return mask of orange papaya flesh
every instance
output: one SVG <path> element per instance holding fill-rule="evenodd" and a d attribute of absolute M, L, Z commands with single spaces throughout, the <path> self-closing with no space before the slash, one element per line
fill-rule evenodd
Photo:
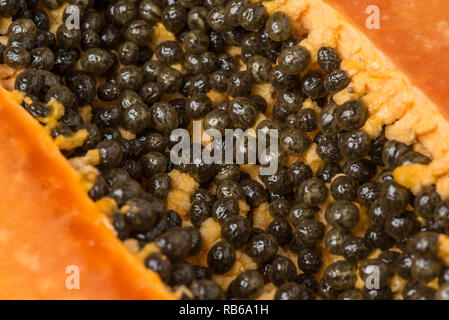
<path fill-rule="evenodd" d="M 0 193 L 0 257 L 0 299 L 169 299 L 173 298 L 156 274 L 145 268 L 141 260 L 130 252 L 116 237 L 95 204 L 89 199 L 80 182 L 80 176 L 67 162 L 43 127 L 20 106 L 13 94 L 0 87 L 0 173 L 0 179 L 3 183 Z M 76 288 L 76 278 L 79 274 L 79 289 Z"/>
<path fill-rule="evenodd" d="M 410 79 L 414 86 L 418 87 L 439 109 L 442 114 L 449 120 L 449 59 L 447 59 L 447 53 L 449 49 L 449 24 L 448 19 L 449 1 L 426 1 L 422 0 L 414 1 L 368 0 L 324 0 L 336 9 L 355 26 L 359 28 L 371 41 L 381 51 Z M 368 20 L 374 12 L 366 9 L 374 4 L 379 10 L 379 28 L 367 28 L 367 20 L 369 25 L 372 20 Z"/>

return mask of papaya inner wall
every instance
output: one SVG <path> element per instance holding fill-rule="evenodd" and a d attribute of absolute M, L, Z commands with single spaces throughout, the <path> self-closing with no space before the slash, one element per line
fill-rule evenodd
<path fill-rule="evenodd" d="M 408 76 L 412 83 L 428 96 L 440 109 L 444 115 L 449 121 L 449 1 L 445 0 L 324 0 L 339 11 L 362 31 L 384 54 L 390 58 L 399 69 Z M 371 5 L 376 5 L 380 10 L 380 29 L 366 29 L 366 19 L 370 16 L 366 12 L 366 8 Z"/>
<path fill-rule="evenodd" d="M 0 188 L 0 293 L 0 299 L 161 299 L 172 298 L 156 274 L 146 269 L 138 258 L 129 252 L 115 236 L 105 223 L 105 217 L 101 214 L 82 188 L 79 175 L 66 161 L 41 125 L 11 98 L 11 94 L 0 87 L 0 180 L 2 184 Z M 66 280 L 73 272 L 66 274 L 67 267 L 72 265 L 79 268 L 80 290 L 69 290 L 66 286 Z"/>

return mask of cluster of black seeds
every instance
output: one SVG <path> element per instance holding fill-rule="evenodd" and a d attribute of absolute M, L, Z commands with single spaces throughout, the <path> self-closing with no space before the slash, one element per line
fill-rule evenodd
<path fill-rule="evenodd" d="M 408 282 L 401 293 L 404 299 L 447 299 L 449 295 L 449 271 L 437 257 L 439 234 L 449 234 L 449 200 L 442 200 L 433 186 L 426 188 L 416 196 L 393 180 L 394 167 L 413 163 L 426 164 L 432 159 L 397 141 L 388 141 L 383 131 L 375 140 L 362 130 L 369 115 L 368 107 L 361 100 L 352 100 L 340 105 L 334 102 L 333 95 L 347 88 L 350 82 L 348 74 L 340 68 L 341 58 L 335 49 L 323 46 L 317 51 L 318 67 L 312 67 L 310 52 L 300 44 L 304 37 L 294 34 L 291 20 L 283 11 L 269 15 L 262 3 L 245 0 L 69 0 L 81 13 L 80 28 L 70 29 L 63 23 L 52 33 L 49 10 L 59 9 L 63 2 L 58 0 L 5 0 L 0 2 L 0 17 L 12 17 L 6 45 L 0 44 L 0 62 L 12 68 L 22 70 L 16 77 L 15 88 L 29 96 L 22 105 L 33 117 L 40 119 L 49 115 L 48 102 L 54 98 L 64 106 L 65 113 L 52 130 L 52 136 L 69 136 L 84 128 L 89 135 L 80 147 L 63 151 L 66 157 L 84 156 L 88 150 L 97 149 L 100 156 L 99 175 L 88 195 L 94 200 L 110 196 L 121 209 L 113 215 L 113 224 L 120 239 L 136 239 L 141 247 L 153 242 L 161 250 L 146 257 L 145 265 L 159 274 L 162 280 L 174 288 L 184 286 L 190 289 L 184 298 L 205 299 L 250 299 L 259 297 L 269 282 L 276 287 L 274 299 L 312 299 L 379 300 L 394 298 L 389 282 L 395 274 Z M 276 100 L 269 118 L 257 123 L 257 130 L 277 129 L 280 149 L 277 154 L 267 153 L 267 158 L 278 158 L 279 168 L 274 175 L 252 177 L 235 164 L 213 165 L 202 162 L 176 166 L 170 161 L 169 150 L 178 141 L 169 135 L 175 129 L 188 127 L 191 120 L 202 119 L 205 129 L 216 129 L 223 134 L 226 128 L 253 128 L 259 116 L 268 112 L 267 100 L 253 93 L 254 86 L 269 82 L 276 90 Z M 166 199 L 173 186 L 168 172 L 174 169 L 189 173 L 201 186 L 192 194 L 187 226 L 177 212 L 166 209 Z M 191 264 L 192 258 L 203 252 L 202 224 L 210 217 L 221 225 L 221 239 L 207 252 L 206 265 Z M 228 273 L 235 264 L 239 251 L 250 257 L 258 266 L 257 270 L 247 270 L 237 275 L 225 290 L 214 281 L 215 277 Z M 254 227 L 254 212 L 262 203 L 269 203 L 269 213 L 273 219 L 265 231 Z M 313 147 L 324 164 L 316 171 L 300 160 L 290 164 L 287 158 L 303 155 Z M 380 271 L 379 288 L 354 288 L 358 275 L 366 282 L 375 267 Z M 176 39 L 152 45 L 156 24 L 164 26 Z M 353 234 L 366 213 L 371 224 L 361 238 Z M 230 98 L 216 103 L 207 95 L 212 91 L 226 94 Z M 322 256 L 328 252 L 341 259 L 325 267 Z M 240 216 L 240 201 L 244 201 L 251 207 L 246 216 Z M 432 289 L 427 283 L 439 278 L 440 290 Z M 302 107 L 307 98 L 316 103 L 316 109 Z M 229 47 L 238 47 L 239 56 L 228 54 Z M 372 260 L 370 254 L 377 248 L 383 252 Z M 84 116 L 88 106 L 92 107 L 91 117 Z M 320 209 L 328 225 L 319 220 Z M 71 14 L 63 10 L 62 21 Z M 280 255 L 280 246 L 289 256 Z"/>

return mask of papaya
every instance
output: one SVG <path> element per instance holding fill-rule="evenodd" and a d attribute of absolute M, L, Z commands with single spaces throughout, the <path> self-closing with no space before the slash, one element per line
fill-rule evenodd
<path fill-rule="evenodd" d="M 0 9 L 1 48 L 0 85 L 0 175 L 7 185 L 0 192 L 1 240 L 0 299 L 223 299 L 227 297 L 241 299 L 449 299 L 449 257 L 449 132 L 446 72 L 449 68 L 445 56 L 448 26 L 444 23 L 447 4 L 440 2 L 343 1 L 329 0 L 223 1 L 222 6 L 206 1 L 185 0 L 170 5 L 152 0 L 130 0 L 57 3 L 46 1 L 23 1 L 18 5 L 7 2 Z M 277 163 L 276 171 L 264 176 L 260 162 L 210 164 L 201 159 L 194 163 L 178 164 L 171 159 L 178 137 L 170 133 L 185 128 L 204 152 L 217 135 L 195 136 L 195 129 L 236 129 L 249 130 L 279 130 L 277 152 L 266 156 Z M 379 269 L 379 287 L 368 287 L 370 270 Z M 79 13 L 80 25 L 70 29 L 66 22 Z"/>
<path fill-rule="evenodd" d="M 9 257 L 3 261 L 1 267 L 1 275 L 2 299 L 169 299 L 173 297 L 162 283 L 156 274 L 145 269 L 140 259 L 129 252 L 111 232 L 111 227 L 104 215 L 88 197 L 82 186 L 80 174 L 71 167 L 48 134 L 17 102 L 17 95 L 10 93 L 1 88 L 1 132 L 1 171 L 2 180 L 10 184 L 1 191 L 1 207 L 3 239 L 1 249 L 3 257 Z"/>

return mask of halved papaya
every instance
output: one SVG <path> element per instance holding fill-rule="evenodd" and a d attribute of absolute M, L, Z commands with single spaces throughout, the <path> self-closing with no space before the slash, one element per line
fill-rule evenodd
<path fill-rule="evenodd" d="M 369 198 L 350 198 L 358 219 L 350 227 L 339 226 L 351 235 L 347 251 L 329 250 L 326 238 L 336 223 L 326 209 L 339 200 L 333 193 L 317 203 L 305 199 L 303 182 L 294 186 L 287 174 L 279 175 L 292 188 L 288 191 L 259 175 L 259 166 L 252 164 L 241 165 L 232 183 L 252 180 L 246 186 L 261 185 L 266 194 L 256 201 L 247 193 L 245 197 L 222 195 L 220 171 L 208 173 L 177 167 L 163 170 L 164 180 L 170 186 L 162 198 L 167 210 L 166 216 L 159 217 L 163 230 L 127 230 L 133 203 L 114 192 L 103 192 L 105 197 L 95 203 L 88 196 L 87 191 L 105 171 L 104 153 L 99 146 L 87 150 L 83 147 L 89 133 L 81 126 L 55 134 L 53 130 L 65 112 L 73 109 L 84 123 L 104 125 L 101 140 L 114 140 L 113 135 L 126 142 L 138 140 L 141 129 L 114 119 L 114 111 L 101 113 L 118 99 L 93 99 L 77 108 L 68 107 L 57 93 L 46 101 L 47 116 L 30 115 L 33 98 L 14 90 L 26 88 L 17 86 L 16 79 L 22 70 L 11 67 L 13 54 L 6 36 L 0 39 L 11 54 L 7 64 L 1 65 L 0 114 L 0 176 L 6 185 L 0 192 L 0 253 L 4 258 L 0 264 L 0 299 L 173 299 L 181 296 L 199 298 L 223 298 L 225 290 L 231 297 L 264 299 L 307 298 L 343 299 L 348 298 L 408 298 L 407 285 L 419 280 L 426 283 L 421 291 L 424 298 L 447 298 L 449 285 L 445 284 L 449 262 L 449 243 L 446 235 L 449 224 L 449 167 L 449 131 L 446 75 L 449 69 L 445 56 L 448 25 L 444 21 L 447 4 L 436 2 L 393 3 L 389 1 L 277 0 L 261 2 L 269 16 L 280 10 L 287 14 L 291 22 L 294 46 L 299 45 L 310 54 L 307 69 L 300 74 L 303 80 L 311 70 L 315 78 L 325 77 L 317 61 L 320 48 L 332 48 L 342 58 L 339 67 L 350 80 L 345 88 L 319 97 L 302 87 L 301 107 L 319 116 L 328 103 L 340 107 L 351 100 L 365 105 L 369 115 L 360 128 L 373 141 L 393 141 L 415 157 L 393 167 L 385 180 L 374 180 L 375 172 L 362 177 L 348 168 L 342 171 L 371 193 L 377 192 L 368 181 L 380 188 L 392 179 L 406 189 L 393 186 L 407 201 L 398 214 L 390 211 L 388 220 L 397 219 L 386 233 L 371 214 Z M 157 46 L 168 40 L 181 42 L 182 16 L 202 1 L 186 1 L 166 7 L 155 0 L 140 2 L 121 0 L 108 3 L 79 8 L 87 17 L 109 10 L 96 35 L 82 35 L 93 41 L 105 41 L 110 50 L 119 48 L 109 43 L 117 33 L 124 32 L 129 48 L 137 47 L 145 59 L 160 60 L 172 65 L 166 80 L 187 69 L 176 56 L 177 45 L 169 43 L 165 52 Z M 304 163 L 328 190 L 341 172 L 339 158 L 332 162 L 317 150 L 319 129 L 304 130 L 303 139 L 310 140 L 305 151 L 287 155 L 285 167 Z M 211 193 L 234 203 L 235 214 L 251 222 L 251 231 L 243 245 L 232 244 L 220 219 L 202 207 Z M 418 266 L 396 270 L 382 289 L 367 289 L 359 269 L 364 261 L 380 262 L 382 250 Z M 249 126 L 255 128 L 264 120 L 273 118 L 287 124 L 276 106 L 280 89 L 266 81 L 252 85 L 252 94 L 262 97 L 266 107 Z M 59 27 L 66 4 L 60 7 L 49 1 L 41 1 L 36 9 L 47 15 L 51 32 L 58 34 L 58 46 L 70 46 L 76 35 Z M 286 199 L 289 207 L 298 203 L 314 207 L 314 218 L 297 225 L 285 210 L 285 203 L 276 199 Z M 413 212 L 416 197 L 421 199 L 427 189 L 437 200 L 438 210 L 430 218 Z M 132 171 L 144 162 L 130 156 L 126 168 L 146 191 L 157 193 L 149 186 L 155 175 L 150 168 L 142 175 Z M 243 28 L 223 38 L 230 46 L 221 49 L 244 66 L 244 53 L 235 40 Z M 233 99 L 228 83 L 228 90 L 207 90 L 207 100 L 215 106 Z M 23 15 L 13 4 L 8 10 L 13 19 L 2 16 L 0 26 L 8 36 L 15 33 L 9 26 Z M 166 91 L 155 101 L 173 101 L 181 96 L 162 80 L 150 89 Z M 381 29 L 366 29 L 367 7 L 378 5 Z M 343 267 L 351 269 L 351 283 L 342 285 L 332 279 Z M 152 42 L 135 37 L 129 29 L 134 25 L 137 30 L 153 29 Z M 149 122 L 148 128 L 163 137 L 172 124 Z M 276 66 L 281 44 L 262 53 Z M 159 22 L 158 11 L 173 10 L 172 17 L 180 16 L 181 21 L 170 21 L 168 12 Z M 240 284 L 251 280 L 259 286 L 248 294 Z M 208 217 L 194 222 L 192 210 L 207 211 Z M 69 75 L 85 69 L 89 61 L 68 68 Z M 424 254 L 412 245 L 421 239 L 429 246 Z M 116 81 L 97 74 L 97 83 L 116 85 Z M 404 36 L 407 26 L 416 34 L 413 44 Z M 261 242 L 268 247 L 276 243 L 274 251 L 258 253 Z M 371 238 L 373 233 L 389 238 L 380 244 Z M 362 154 L 366 162 L 372 161 L 377 154 Z M 205 118 L 183 112 L 184 119 Z M 246 1 L 230 1 L 235 7 L 247 5 Z M 195 19 L 204 19 L 202 9 L 197 9 Z M 82 90 L 76 92 L 78 101 L 86 98 Z M 180 248 L 191 251 L 175 255 L 172 251 Z M 131 15 L 120 15 L 119 4 Z M 271 270 L 272 263 L 279 267 L 279 275 Z M 297 228 L 308 235 L 295 243 L 301 235 Z M 177 248 L 167 245 L 175 237 Z M 316 241 L 312 240 L 317 229 L 321 234 Z M 139 87 L 125 87 L 144 94 Z M 153 264 L 148 262 L 152 254 L 157 256 Z M 397 225 L 409 223 L 405 231 Z M 54 68 L 62 78 L 68 76 Z M 101 72 L 89 67 L 89 73 Z M 393 232 L 405 234 L 394 238 Z M 175 105 L 180 113 L 184 106 Z M 242 125 L 234 117 L 234 125 Z M 178 239 L 188 240 L 189 246 Z M 383 168 L 386 162 L 375 166 Z M 337 136 L 337 132 L 324 135 Z"/>

